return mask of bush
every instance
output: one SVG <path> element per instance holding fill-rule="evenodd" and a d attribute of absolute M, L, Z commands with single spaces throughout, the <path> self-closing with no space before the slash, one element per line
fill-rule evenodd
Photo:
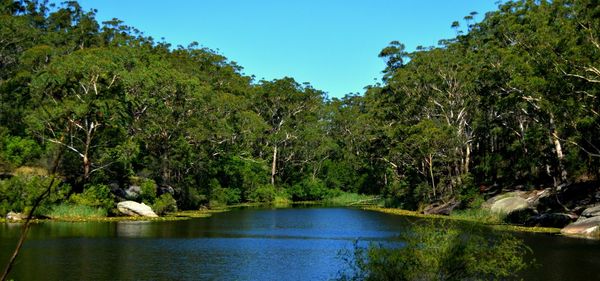
<path fill-rule="evenodd" d="M 239 203 L 241 198 L 241 193 L 239 189 L 235 188 L 223 188 L 216 179 L 212 179 L 210 185 L 210 192 L 211 190 L 210 202 L 215 202 L 210 205 L 223 205 Z"/>
<path fill-rule="evenodd" d="M 96 208 L 91 206 L 81 205 L 77 205 L 65 203 L 53 206 L 50 211 L 47 215 L 52 218 L 90 218 L 107 217 L 107 210 L 103 208 Z"/>
<path fill-rule="evenodd" d="M 155 202 L 152 206 L 153 211 L 157 214 L 159 215 L 163 215 L 169 212 L 176 212 L 177 210 L 177 203 L 170 193 L 166 193 L 158 197 Z"/>
<path fill-rule="evenodd" d="M 155 201 L 157 194 L 157 186 L 155 182 L 151 179 L 144 178 L 140 180 L 140 198 L 142 202 L 148 205 L 152 205 Z"/>
<path fill-rule="evenodd" d="M 333 197 L 336 193 L 336 192 L 327 188 L 324 182 L 317 178 L 307 178 L 292 186 L 288 191 L 291 196 L 293 201 L 304 201 L 321 200 L 327 198 Z"/>
<path fill-rule="evenodd" d="M 275 187 L 269 184 L 265 184 L 251 191 L 248 196 L 248 200 L 251 202 L 264 202 L 269 203 L 274 201 L 277 195 L 277 191 L 276 191 Z"/>
<path fill-rule="evenodd" d="M 77 205 L 103 209 L 106 211 L 112 210 L 114 207 L 114 199 L 111 193 L 110 187 L 106 185 L 98 184 L 86 186 L 83 193 L 77 194 L 73 194 L 70 199 L 71 202 Z"/>
<path fill-rule="evenodd" d="M 403 232 L 402 238 L 405 243 L 402 247 L 393 248 L 374 245 L 363 247 L 356 244 L 353 251 L 342 253 L 342 258 L 349 264 L 349 269 L 340 273 L 339 280 L 499 280 L 516 278 L 518 273 L 530 265 L 526 260 L 526 255 L 532 252 L 522 241 L 506 233 L 496 234 L 490 233 L 488 229 L 471 226 L 464 228 L 458 228 L 446 222 L 437 224 L 430 222 L 428 224 L 415 227 L 409 231 Z"/>
<path fill-rule="evenodd" d="M 359 194 L 355 193 L 350 193 L 338 191 L 333 191 L 339 193 L 333 197 L 327 199 L 324 201 L 328 204 L 339 206 L 349 206 L 355 204 L 365 204 L 376 205 L 382 203 L 382 200 L 376 200 L 377 198 L 376 196 Z"/>
<path fill-rule="evenodd" d="M 27 163 L 33 160 L 38 158 L 41 154 L 42 150 L 38 144 L 34 140 L 26 138 L 22 138 L 17 136 L 4 135 L 0 131 L 0 162 L 6 162 L 9 167 L 17 167 Z"/>
<path fill-rule="evenodd" d="M 25 213 L 29 212 L 34 202 L 46 189 L 53 178 L 31 175 L 17 175 L 5 180 L 0 180 L 0 215 L 4 217 L 9 211 L 20 212 Z M 44 215 L 50 211 L 50 207 L 62 201 L 70 190 L 70 186 L 65 184 L 61 184 L 59 180 L 55 180 L 50 192 L 46 199 L 42 201 L 34 215 Z"/>

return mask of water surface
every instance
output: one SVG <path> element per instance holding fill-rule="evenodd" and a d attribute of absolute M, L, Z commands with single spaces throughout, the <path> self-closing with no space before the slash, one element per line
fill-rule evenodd
<path fill-rule="evenodd" d="M 327 280 L 335 277 L 344 264 L 338 253 L 344 249 L 351 249 L 355 240 L 372 241 L 379 243 L 399 243 L 396 236 L 416 219 L 361 210 L 344 208 L 295 208 L 291 209 L 241 209 L 215 214 L 211 217 L 171 222 L 80 222 L 76 223 L 50 222 L 34 225 L 11 277 L 17 280 Z M 533 250 L 540 267 L 529 270 L 524 276 L 527 280 L 593 280 L 600 279 L 596 269 L 600 267 L 600 243 L 596 241 L 567 238 L 543 234 L 519 234 Z M 0 225 L 0 261 L 3 265 L 14 245 L 20 229 L 13 224 Z"/>

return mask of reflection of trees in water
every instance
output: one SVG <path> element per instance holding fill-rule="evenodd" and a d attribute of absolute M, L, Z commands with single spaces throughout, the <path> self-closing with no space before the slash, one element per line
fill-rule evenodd
<path fill-rule="evenodd" d="M 447 222 L 430 222 L 415 226 L 401 235 L 401 239 L 405 242 L 405 247 L 391 248 L 380 245 L 361 246 L 357 243 L 352 251 L 343 252 L 339 255 L 349 267 L 339 273 L 339 280 L 499 280 L 519 279 L 517 274 L 533 263 L 526 257 L 531 254 L 531 249 L 526 246 L 523 241 L 508 233 L 494 233 L 487 228 L 470 225 L 466 225 L 459 227 Z"/>
<path fill-rule="evenodd" d="M 116 230 L 117 237 L 126 237 L 133 238 L 148 237 L 152 236 L 151 223 L 148 221 L 121 221 L 117 223 Z"/>

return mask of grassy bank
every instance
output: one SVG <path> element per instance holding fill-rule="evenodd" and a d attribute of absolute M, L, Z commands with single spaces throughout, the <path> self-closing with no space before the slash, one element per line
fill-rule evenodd
<path fill-rule="evenodd" d="M 537 233 L 560 233 L 560 228 L 536 227 L 528 227 L 506 224 L 501 221 L 501 217 L 485 210 L 470 210 L 460 211 L 450 216 L 436 215 L 426 215 L 415 211 L 411 211 L 393 208 L 371 207 L 365 207 L 364 210 L 374 211 L 379 212 L 396 215 L 422 218 L 433 219 L 452 220 L 462 222 L 478 223 L 481 224 L 486 225 L 496 230 L 515 231 Z"/>

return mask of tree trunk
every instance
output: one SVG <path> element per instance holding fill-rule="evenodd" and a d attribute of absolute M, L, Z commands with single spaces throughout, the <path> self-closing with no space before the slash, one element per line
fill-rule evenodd
<path fill-rule="evenodd" d="M 567 172 L 565 168 L 563 163 L 564 161 L 564 156 L 561 143 L 557 133 L 556 130 L 553 118 L 551 116 L 550 120 L 551 130 L 551 135 L 552 141 L 554 145 L 554 148 L 558 162 L 559 181 L 555 183 L 555 187 L 557 187 L 563 183 L 567 182 Z"/>
<path fill-rule="evenodd" d="M 88 179 L 89 179 L 90 173 L 91 162 L 90 162 L 88 157 L 86 153 L 83 157 L 83 171 L 84 169 L 83 180 L 84 184 L 87 183 Z"/>
<path fill-rule="evenodd" d="M 271 174 L 271 183 L 274 187 L 275 185 L 275 177 L 276 171 L 277 153 L 277 147 L 275 144 L 273 151 L 272 165 Z"/>
<path fill-rule="evenodd" d="M 471 144 L 469 143 L 467 143 L 466 147 L 466 151 L 464 167 L 463 173 L 466 174 L 470 173 L 469 172 L 470 164 Z"/>
<path fill-rule="evenodd" d="M 432 154 L 429 154 L 429 169 L 432 185 L 433 195 L 435 199 L 436 197 L 436 189 L 434 177 L 433 173 L 432 158 Z"/>

